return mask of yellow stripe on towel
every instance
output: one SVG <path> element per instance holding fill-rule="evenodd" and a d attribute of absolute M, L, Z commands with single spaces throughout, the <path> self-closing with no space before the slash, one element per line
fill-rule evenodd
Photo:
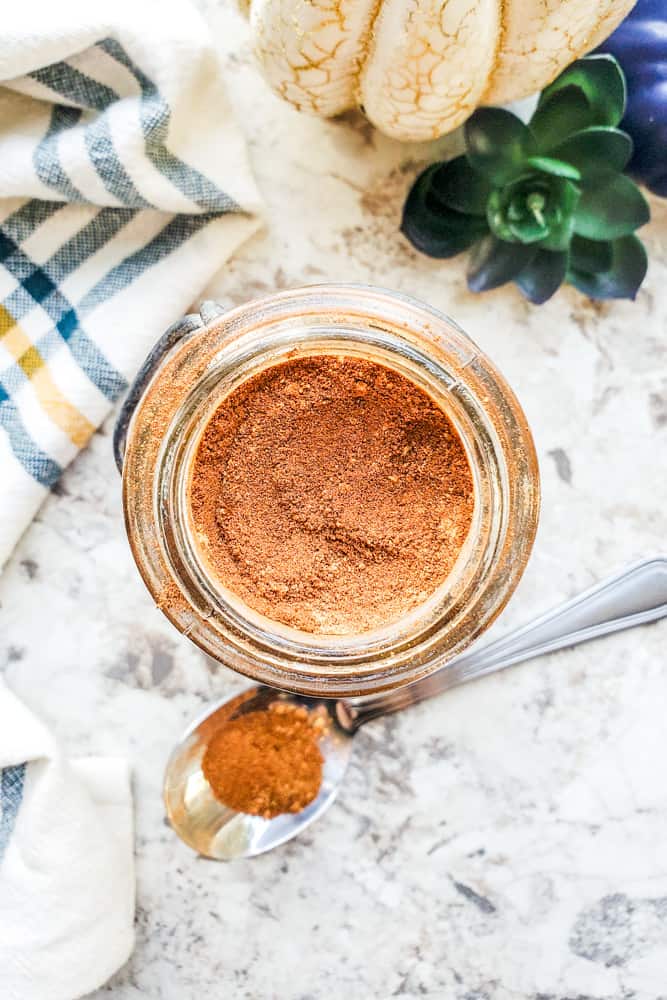
<path fill-rule="evenodd" d="M 49 417 L 70 439 L 74 445 L 80 448 L 86 443 L 93 433 L 95 428 L 87 419 L 63 394 L 51 377 L 46 362 L 33 344 L 5 307 L 0 304 L 0 335 L 3 345 L 16 361 L 29 379 L 37 397 L 42 407 Z"/>

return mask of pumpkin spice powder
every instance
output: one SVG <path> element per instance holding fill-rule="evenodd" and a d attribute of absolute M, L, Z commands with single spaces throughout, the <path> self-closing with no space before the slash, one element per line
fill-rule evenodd
<path fill-rule="evenodd" d="M 202 761 L 202 771 L 216 798 L 230 808 L 246 813 L 271 818 L 281 814 L 299 812 L 317 797 L 322 781 L 323 758 L 317 742 L 326 722 L 321 715 L 311 716 L 306 708 L 276 700 L 266 710 L 249 712 L 224 722 L 209 740 Z"/>
<path fill-rule="evenodd" d="M 196 537 L 212 574 L 250 607 L 273 620 L 313 634 L 356 634 L 390 624 L 426 600 L 449 575 L 471 526 L 474 504 L 473 480 L 464 447 L 448 416 L 423 389 L 401 374 L 376 362 L 350 356 L 316 355 L 281 362 L 251 377 L 221 402 L 203 431 L 192 465 L 189 500 Z"/>

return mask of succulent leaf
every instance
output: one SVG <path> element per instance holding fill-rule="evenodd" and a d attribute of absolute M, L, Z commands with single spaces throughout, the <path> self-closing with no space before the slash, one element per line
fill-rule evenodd
<path fill-rule="evenodd" d="M 542 153 L 549 153 L 568 136 L 597 124 L 595 114 L 583 91 L 573 85 L 556 92 L 550 100 L 538 106 L 530 121 L 529 126 Z"/>
<path fill-rule="evenodd" d="M 618 125 L 624 114 L 627 95 L 625 77 L 617 61 L 610 55 L 597 55 L 577 60 L 564 70 L 556 80 L 541 92 L 538 108 L 550 102 L 555 95 L 570 87 L 576 87 L 582 91 L 590 106 L 595 118 L 595 124 L 613 126 Z"/>
<path fill-rule="evenodd" d="M 604 183 L 593 187 L 583 192 L 575 211 L 574 231 L 579 235 L 595 240 L 609 240 L 630 234 L 649 220 L 650 212 L 647 202 L 635 184 L 623 174 L 613 175 Z"/>
<path fill-rule="evenodd" d="M 600 173 L 621 172 L 627 164 L 632 154 L 633 146 L 632 141 L 628 135 L 616 128 L 600 127 L 591 127 L 570 136 L 552 150 L 552 155 L 577 168 L 585 185 L 588 179 L 597 184 Z"/>
<path fill-rule="evenodd" d="M 552 297 L 563 281 L 566 275 L 568 260 L 568 252 L 554 252 L 546 250 L 539 250 L 532 259 L 518 274 L 514 280 L 526 297 L 534 304 L 542 304 Z"/>
<path fill-rule="evenodd" d="M 431 181 L 434 174 L 440 168 L 440 164 L 435 164 L 422 173 L 413 187 L 405 204 L 401 229 L 406 236 L 417 249 L 431 257 L 443 259 L 454 256 L 468 248 L 487 231 L 486 221 L 481 218 L 467 215 L 447 208 L 431 196 Z"/>
<path fill-rule="evenodd" d="M 612 264 L 613 254 L 613 249 L 611 241 L 593 241 L 574 234 L 570 246 L 570 258 L 569 265 L 571 269 L 595 274 L 609 270 Z"/>
<path fill-rule="evenodd" d="M 500 286 L 513 279 L 532 260 L 537 250 L 533 244 L 509 244 L 490 234 L 474 245 L 470 257 L 467 278 L 468 288 L 474 292 L 489 290 Z"/>
<path fill-rule="evenodd" d="M 576 166 L 569 162 L 565 162 L 567 157 L 562 159 L 543 156 L 535 156 L 527 159 L 527 164 L 539 170 L 552 175 L 565 178 L 576 181 L 581 180 L 581 172 Z"/>
<path fill-rule="evenodd" d="M 575 212 L 580 196 L 580 189 L 570 181 L 558 177 L 552 183 L 554 206 L 550 219 L 549 232 L 541 244 L 542 248 L 553 251 L 563 251 L 567 249 L 575 227 Z"/>
<path fill-rule="evenodd" d="M 647 267 L 647 258 L 644 246 L 635 235 L 628 235 L 612 241 L 612 265 L 603 272 L 588 272 L 571 267 L 567 274 L 567 280 L 582 292 L 594 299 L 625 298 L 634 299 L 646 273 Z"/>
<path fill-rule="evenodd" d="M 471 169 L 466 156 L 460 156 L 439 166 L 439 170 L 434 171 L 431 179 L 433 196 L 445 206 L 456 211 L 472 215 L 485 216 L 487 202 L 492 189 L 485 177 Z"/>
<path fill-rule="evenodd" d="M 465 124 L 465 135 L 467 158 L 471 165 L 494 185 L 505 185 L 523 171 L 525 158 L 537 154 L 537 148 L 531 132 L 528 128 L 517 116 L 506 110 L 497 108 L 479 108 Z"/>

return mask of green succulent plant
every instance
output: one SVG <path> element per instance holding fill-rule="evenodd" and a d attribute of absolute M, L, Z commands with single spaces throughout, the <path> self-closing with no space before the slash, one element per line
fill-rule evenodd
<path fill-rule="evenodd" d="M 417 249 L 435 258 L 448 258 L 472 247 L 467 278 L 471 291 L 483 291 L 514 281 L 529 300 L 537 305 L 548 300 L 565 280 L 592 298 L 634 298 L 648 268 L 645 248 L 633 232 L 649 220 L 649 206 L 636 185 L 621 172 L 632 155 L 632 139 L 617 127 L 623 115 L 626 97 L 625 77 L 619 65 L 611 55 L 595 55 L 573 62 L 540 96 L 537 107 L 528 125 L 507 109 L 479 108 L 464 126 L 466 153 L 450 161 L 431 165 L 416 179 L 404 207 L 402 231 Z"/>

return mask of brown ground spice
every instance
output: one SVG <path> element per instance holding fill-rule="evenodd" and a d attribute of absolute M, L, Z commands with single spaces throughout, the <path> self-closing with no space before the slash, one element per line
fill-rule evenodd
<path fill-rule="evenodd" d="M 272 619 L 312 633 L 358 633 L 393 622 L 427 598 L 448 576 L 469 530 L 474 506 L 473 480 L 463 445 L 448 417 L 423 390 L 403 376 L 377 363 L 357 358 L 322 355 L 285 361 L 249 379 L 220 404 L 204 431 L 193 462 L 190 499 L 195 529 L 213 572 L 248 605 Z"/>
<path fill-rule="evenodd" d="M 321 785 L 323 758 L 317 743 L 320 732 L 317 719 L 311 720 L 306 708 L 276 701 L 266 710 L 243 714 L 223 724 L 210 740 L 203 757 L 202 770 L 216 798 L 232 809 L 269 818 L 285 813 L 298 813 L 317 796 Z"/>

